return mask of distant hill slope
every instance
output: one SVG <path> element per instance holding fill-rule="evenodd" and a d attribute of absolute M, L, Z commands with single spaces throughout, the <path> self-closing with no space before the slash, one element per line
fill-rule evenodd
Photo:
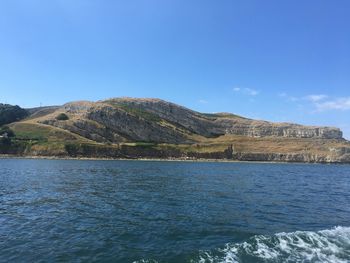
<path fill-rule="evenodd" d="M 343 162 L 350 158 L 350 144 L 342 138 L 342 132 L 337 128 L 329 127 L 307 126 L 289 123 L 275 123 L 250 119 L 228 113 L 207 114 L 197 112 L 175 104 L 158 99 L 114 98 L 96 102 L 83 101 L 73 102 L 57 107 L 48 107 L 29 110 L 31 115 L 27 118 L 10 126 L 15 131 L 18 142 L 29 141 L 34 145 L 25 146 L 25 154 L 52 155 L 95 156 L 122 157 L 153 157 L 226 158 L 233 159 L 291 161 Z"/>

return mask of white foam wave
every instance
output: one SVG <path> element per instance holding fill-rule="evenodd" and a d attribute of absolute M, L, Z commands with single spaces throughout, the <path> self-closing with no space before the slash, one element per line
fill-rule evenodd
<path fill-rule="evenodd" d="M 140 259 L 142 260 L 133 261 L 133 263 L 158 263 L 158 261 L 145 259 Z"/>
<path fill-rule="evenodd" d="M 252 237 L 247 241 L 243 243 L 238 243 L 228 244 L 222 249 L 218 249 L 214 251 L 201 253 L 198 260 L 192 262 L 206 263 L 223 262 L 231 263 L 242 262 L 323 262 L 342 263 L 350 262 L 350 227 L 341 227 L 339 226 L 334 228 L 315 232 L 309 231 L 299 231 L 288 233 L 280 233 L 270 236 L 261 235 Z"/>

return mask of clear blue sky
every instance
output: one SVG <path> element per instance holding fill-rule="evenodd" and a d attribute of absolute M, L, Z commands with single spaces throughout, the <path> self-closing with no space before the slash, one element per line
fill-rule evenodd
<path fill-rule="evenodd" d="M 12 0 L 0 2 L 0 101 L 27 107 L 58 104 L 76 100 L 98 100 L 111 97 L 127 96 L 136 97 L 158 97 L 204 112 L 231 112 L 254 118 L 276 121 L 290 121 L 306 124 L 338 126 L 344 130 L 346 137 L 350 139 L 350 0 L 243 0 L 239 1 L 231 0 L 130 0 L 126 1 L 110 0 Z"/>

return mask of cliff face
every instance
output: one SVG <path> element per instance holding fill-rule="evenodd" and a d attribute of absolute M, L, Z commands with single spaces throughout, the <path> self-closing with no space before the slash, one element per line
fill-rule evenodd
<path fill-rule="evenodd" d="M 150 119 L 154 116 L 145 116 L 143 117 L 132 114 L 122 109 L 106 105 L 98 108 L 93 108 L 87 113 L 87 118 L 96 122 L 102 125 L 111 132 L 116 135 L 112 140 L 117 143 L 122 136 L 125 140 L 132 141 L 160 142 L 177 143 L 191 142 L 187 137 L 175 128 L 159 119 L 155 115 L 154 120 Z"/>
<path fill-rule="evenodd" d="M 342 133 L 339 128 L 304 126 L 295 124 L 285 123 L 273 123 L 269 122 L 235 118 L 236 119 L 228 118 L 218 118 L 215 122 L 225 129 L 225 134 L 230 134 L 246 136 L 255 137 L 266 137 L 270 136 L 277 137 L 304 138 L 312 138 L 335 139 L 342 139 Z"/>
<path fill-rule="evenodd" d="M 342 139 L 342 133 L 339 128 L 305 126 L 287 123 L 274 123 L 263 121 L 252 120 L 231 114 L 222 115 L 218 114 L 204 114 L 193 111 L 175 104 L 155 99 L 113 99 L 104 102 L 114 105 L 145 112 L 150 113 L 175 125 L 181 127 L 191 133 L 197 134 L 206 137 L 217 137 L 225 134 L 229 134 L 253 137 L 266 137 L 271 136 L 280 137 L 305 138 Z"/>
<path fill-rule="evenodd" d="M 257 152 L 235 152 L 231 151 L 230 146 L 222 150 L 216 150 L 208 152 L 194 151 L 186 151 L 180 148 L 169 146 L 143 146 L 121 145 L 120 146 L 110 145 L 78 144 L 67 143 L 63 148 L 42 148 L 38 147 L 26 148 L 16 148 L 0 149 L 0 153 L 5 154 L 11 154 L 35 156 L 79 157 L 102 158 L 124 158 L 133 159 L 144 158 L 173 159 L 173 158 L 186 160 L 207 159 L 221 160 L 252 161 L 279 162 L 318 163 L 350 163 L 350 146 L 341 148 L 333 152 L 319 154 L 310 152 L 285 153 Z"/>
<path fill-rule="evenodd" d="M 109 142 L 113 143 L 141 141 L 150 142 L 181 143 L 191 143 L 194 141 L 187 137 L 189 131 L 183 130 L 154 114 L 135 108 L 122 105 L 114 105 L 113 103 L 105 102 L 89 103 L 91 102 L 79 102 L 75 103 L 70 103 L 65 105 L 54 113 L 39 120 L 41 123 L 61 128 L 80 135 L 91 140 L 99 142 Z M 61 111 L 69 116 L 69 121 L 60 121 L 55 118 Z"/>
<path fill-rule="evenodd" d="M 190 133 L 198 134 L 205 137 L 216 137 L 224 134 L 224 130 L 220 125 L 215 123 L 212 119 L 207 117 L 203 114 L 196 112 L 178 105 L 172 103 L 157 99 L 136 99 L 128 98 L 126 99 L 121 98 L 117 99 L 111 99 L 104 102 L 135 112 L 144 112 L 152 115 L 164 120 L 178 128 Z"/>
<path fill-rule="evenodd" d="M 243 118 L 235 115 L 229 114 L 222 115 L 218 114 L 202 114 L 171 103 L 156 99 L 140 99 L 120 98 L 101 101 L 96 103 L 84 102 L 69 103 L 58 109 L 44 118 L 43 123 L 66 129 L 87 138 L 100 142 L 111 142 L 140 141 L 170 143 L 192 143 L 196 141 L 191 135 L 201 136 L 205 138 L 215 138 L 227 134 L 252 137 L 272 137 L 307 138 L 342 139 L 342 133 L 338 128 L 305 126 L 295 124 L 283 123 L 274 123 Z M 63 112 L 69 115 L 71 120 L 69 122 L 56 120 L 55 117 L 59 112 Z"/>
<path fill-rule="evenodd" d="M 156 99 L 142 99 L 120 98 L 108 100 L 103 102 L 122 108 L 133 113 L 138 113 L 142 112 L 150 114 L 167 122 L 189 133 L 197 134 L 207 138 L 220 136 L 225 134 L 229 134 L 253 137 L 267 137 L 271 136 L 276 137 L 307 138 L 342 139 L 342 133 L 339 128 L 327 127 L 306 126 L 288 123 L 274 123 L 263 121 L 252 120 L 231 114 L 204 114 L 196 112 L 172 103 Z"/>
<path fill-rule="evenodd" d="M 26 119 L 17 123 L 11 124 L 17 135 L 17 144 L 28 154 L 59 155 L 101 157 L 109 157 L 113 158 L 127 156 L 131 158 L 145 157 L 170 158 L 210 158 L 242 160 L 319 162 L 350 162 L 350 144 L 342 138 L 342 133 L 338 128 L 309 126 L 287 123 L 275 123 L 249 119 L 228 113 L 208 114 L 200 113 L 172 103 L 157 99 L 116 98 L 97 102 L 84 101 L 68 103 L 59 107 L 49 107 L 29 110 L 31 115 Z M 125 147 L 131 143 L 154 143 L 153 147 Z M 62 113 L 66 118 L 58 118 Z M 23 145 L 27 140 L 29 144 Z"/>

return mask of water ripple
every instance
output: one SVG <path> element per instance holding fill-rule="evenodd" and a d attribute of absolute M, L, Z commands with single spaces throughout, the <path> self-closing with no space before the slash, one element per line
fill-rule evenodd
<path fill-rule="evenodd" d="M 45 262 L 49 261 L 80 262 L 192 262 L 224 262 L 231 258 L 239 262 L 264 262 L 268 259 L 272 262 L 319 261 L 328 262 L 350 260 L 348 239 L 350 216 L 350 165 L 322 165 L 288 164 L 165 162 L 119 161 L 33 160 L 0 160 L 0 262 Z"/>

